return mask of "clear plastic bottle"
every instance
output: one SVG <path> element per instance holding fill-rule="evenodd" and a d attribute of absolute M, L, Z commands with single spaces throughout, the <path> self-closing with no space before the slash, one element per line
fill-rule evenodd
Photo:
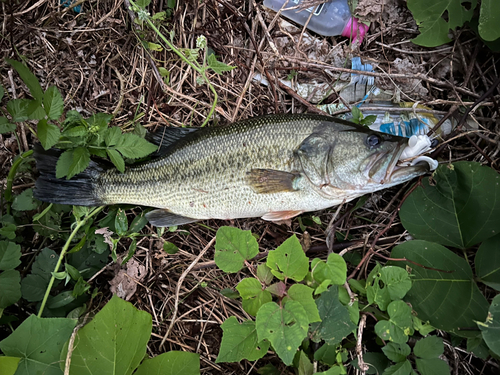
<path fill-rule="evenodd" d="M 368 25 L 358 22 L 358 19 L 352 16 L 346 0 L 332 0 L 317 6 L 302 10 L 298 9 L 286 10 L 282 11 L 282 15 L 302 25 L 305 25 L 310 16 L 311 12 L 314 12 L 309 21 L 307 28 L 319 34 L 326 36 L 331 36 L 340 35 L 352 38 L 361 42 L 369 27 Z M 287 0 L 265 0 L 263 5 L 277 12 L 281 9 Z M 300 4 L 303 0 L 290 0 L 284 9 L 295 7 Z"/>

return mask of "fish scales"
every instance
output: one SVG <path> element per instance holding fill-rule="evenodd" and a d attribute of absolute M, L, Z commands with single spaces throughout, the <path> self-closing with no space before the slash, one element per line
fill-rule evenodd
<path fill-rule="evenodd" d="M 399 163 L 403 151 L 408 148 L 408 139 L 375 132 L 365 127 L 327 116 L 305 114 L 301 115 L 272 115 L 241 121 L 227 126 L 204 128 L 196 130 L 166 128 L 168 143 L 157 151 L 163 156 L 144 163 L 127 167 L 124 173 L 92 160 L 86 170 L 69 180 L 55 178 L 55 166 L 58 156 L 57 151 L 35 147 L 35 156 L 40 174 L 35 187 L 35 197 L 43 201 L 64 204 L 84 205 L 133 204 L 158 208 L 146 214 L 149 221 L 156 226 L 179 225 L 203 219 L 227 219 L 259 216 L 267 220 L 283 220 L 307 211 L 316 211 L 349 201 L 359 196 L 402 183 L 429 171 L 429 160 L 408 165 Z M 158 143 L 161 134 L 154 134 L 154 142 Z"/>
<path fill-rule="evenodd" d="M 181 143 L 165 156 L 154 162 L 131 168 L 124 175 L 110 169 L 98 179 L 98 195 L 105 204 L 128 203 L 168 209 L 181 215 L 196 218 L 217 218 L 221 219 L 264 215 L 272 207 L 275 211 L 302 210 L 308 208 L 319 209 L 332 202 L 326 202 L 320 197 L 309 197 L 308 191 L 265 194 L 258 194 L 247 184 L 247 172 L 251 169 L 269 169 L 291 172 L 299 168 L 294 152 L 322 121 L 311 116 L 293 119 L 287 116 L 270 119 L 266 117 L 255 119 L 238 124 L 196 132 L 187 142 Z"/>

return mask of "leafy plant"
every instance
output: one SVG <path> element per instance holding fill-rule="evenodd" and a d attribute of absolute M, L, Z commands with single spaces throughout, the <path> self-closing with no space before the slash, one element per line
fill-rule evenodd
<path fill-rule="evenodd" d="M 377 117 L 376 115 L 369 115 L 365 117 L 358 107 L 357 106 L 353 106 L 351 112 L 353 117 L 349 120 L 357 124 L 363 125 L 364 126 L 368 126 L 372 124 L 376 121 Z"/>
<path fill-rule="evenodd" d="M 415 44 L 427 47 L 436 47 L 451 41 L 448 35 L 449 30 L 454 30 L 459 27 L 472 20 L 478 3 L 477 0 L 466 1 L 456 0 L 408 0 L 407 5 L 419 27 L 420 34 L 412 40 Z M 494 41 L 500 37 L 500 29 L 497 24 L 500 18 L 500 3 L 496 0 L 481 0 L 478 29 L 480 37 L 487 41 Z"/>

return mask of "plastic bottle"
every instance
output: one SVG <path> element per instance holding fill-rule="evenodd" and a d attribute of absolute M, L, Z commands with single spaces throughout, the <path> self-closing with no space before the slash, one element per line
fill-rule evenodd
<path fill-rule="evenodd" d="M 282 15 L 300 24 L 305 25 L 310 16 L 311 12 L 314 12 L 309 21 L 307 28 L 319 34 L 326 36 L 331 36 L 340 35 L 352 38 L 361 42 L 369 27 L 368 25 L 358 22 L 358 19 L 352 16 L 346 0 L 331 0 L 331 1 L 304 10 L 296 9 L 281 11 Z M 277 12 L 281 9 L 287 0 L 265 0 L 263 5 Z M 284 9 L 295 7 L 300 4 L 303 0 L 289 0 Z"/>

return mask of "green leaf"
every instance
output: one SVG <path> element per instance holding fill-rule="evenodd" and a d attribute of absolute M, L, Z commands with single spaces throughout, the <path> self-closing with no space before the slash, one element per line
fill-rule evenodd
<path fill-rule="evenodd" d="M 407 5 L 419 27 L 420 35 L 411 41 L 419 45 L 427 47 L 435 47 L 447 43 L 452 40 L 448 37 L 449 29 L 453 30 L 464 25 L 464 23 L 470 21 L 474 13 L 474 10 L 477 4 L 477 0 L 470 0 L 467 5 L 462 5 L 462 1 L 440 0 L 408 0 Z M 448 21 L 443 17 L 446 11 Z"/>
<path fill-rule="evenodd" d="M 160 44 L 149 42 L 147 42 L 147 45 L 148 49 L 152 51 L 156 51 L 160 52 L 164 49 L 163 48 Z"/>
<path fill-rule="evenodd" d="M 122 209 L 118 209 L 115 218 L 115 230 L 117 234 L 121 236 L 126 234 L 126 233 L 128 229 L 128 220 L 125 211 Z"/>
<path fill-rule="evenodd" d="M 212 54 L 208 56 L 208 67 L 218 74 L 222 74 L 222 72 L 226 71 L 230 71 L 236 68 L 236 66 L 231 66 L 217 60 L 216 55 Z"/>
<path fill-rule="evenodd" d="M 398 363 L 405 361 L 407 356 L 409 356 L 411 352 L 411 348 L 405 343 L 400 344 L 392 342 L 390 342 L 382 348 L 382 350 L 387 358 L 394 362 Z"/>
<path fill-rule="evenodd" d="M 298 375 L 311 375 L 314 373 L 314 369 L 313 365 L 306 354 L 301 350 L 299 356 L 299 362 L 297 367 Z"/>
<path fill-rule="evenodd" d="M 426 336 L 431 332 L 435 330 L 435 326 L 434 328 L 429 322 L 423 322 L 422 320 L 415 316 L 412 317 L 413 321 L 413 328 L 418 331 L 422 336 Z"/>
<path fill-rule="evenodd" d="M 44 149 L 47 150 L 54 146 L 59 140 L 60 136 L 60 129 L 55 125 L 47 122 L 47 120 L 43 119 L 38 122 L 37 129 L 37 136 Z"/>
<path fill-rule="evenodd" d="M 340 343 L 344 337 L 348 336 L 357 326 L 352 322 L 347 308 L 340 303 L 338 295 L 338 286 L 333 286 L 327 291 L 322 293 L 320 297 L 316 301 L 320 317 L 322 321 L 318 323 L 311 324 L 312 340 L 316 342 L 323 340 L 330 345 Z"/>
<path fill-rule="evenodd" d="M 163 353 L 151 359 L 147 359 L 139 366 L 134 375 L 176 375 L 181 374 L 192 375 L 200 374 L 200 361 L 199 354 L 179 351 L 168 351 L 170 352 Z"/>
<path fill-rule="evenodd" d="M 443 360 L 439 358 L 435 358 L 423 359 L 418 358 L 415 360 L 418 371 L 422 375 L 445 375 L 450 374 L 450 368 L 448 364 Z"/>
<path fill-rule="evenodd" d="M 444 347 L 443 340 L 436 336 L 429 336 L 418 341 L 415 345 L 414 350 L 414 354 L 419 357 L 425 359 L 433 358 L 437 358 L 444 353 Z"/>
<path fill-rule="evenodd" d="M 332 284 L 338 285 L 342 285 L 345 283 L 347 274 L 347 267 L 346 263 L 343 258 L 339 254 L 331 253 L 328 257 L 326 262 L 323 261 L 317 258 L 314 259 L 311 265 L 311 275 L 316 282 L 320 283 L 320 284 L 326 280 L 330 280 Z"/>
<path fill-rule="evenodd" d="M 63 112 L 64 106 L 64 102 L 60 92 L 55 86 L 50 86 L 45 92 L 43 96 L 43 102 L 44 108 L 48 118 L 52 120 L 56 120 L 59 119 Z"/>
<path fill-rule="evenodd" d="M 498 26 L 500 22 L 500 2 L 497 0 L 482 0 L 480 8 L 479 27 L 478 27 L 481 38 L 487 41 L 493 41 L 500 38 L 500 29 Z"/>
<path fill-rule="evenodd" d="M 9 241 L 5 241 L 1 240 L 0 243 L 0 270 L 8 270 L 16 268 L 21 262 L 20 257 L 21 259 L 21 249 L 20 245 L 14 243 Z"/>
<path fill-rule="evenodd" d="M 36 200 L 33 196 L 33 189 L 30 188 L 25 190 L 20 194 L 15 197 L 12 206 L 13 209 L 17 211 L 30 211 L 35 209 L 39 206 L 40 202 Z"/>
<path fill-rule="evenodd" d="M 68 175 L 69 171 L 69 169 L 73 161 L 73 150 L 68 150 L 64 152 L 59 156 L 59 157 L 56 164 L 56 177 L 58 178 L 62 178 Z"/>
<path fill-rule="evenodd" d="M 124 160 L 118 151 L 117 151 L 113 149 L 106 149 L 106 152 L 111 161 L 122 174 L 125 170 L 125 164 Z"/>
<path fill-rule="evenodd" d="M 251 361 L 255 361 L 261 358 L 266 354 L 270 344 L 266 340 L 259 342 L 257 337 L 256 324 L 252 321 L 245 321 L 240 324 L 235 316 L 230 316 L 221 326 L 223 332 L 223 336 L 216 363 L 225 362 L 239 362 L 244 359 Z"/>
<path fill-rule="evenodd" d="M 306 312 L 300 303 L 293 301 L 288 301 L 282 307 L 273 302 L 265 303 L 259 310 L 256 317 L 256 327 L 259 342 L 266 339 L 269 340 L 275 351 L 281 359 L 287 365 L 291 365 L 298 348 L 307 335 L 308 325 L 308 318 Z"/>
<path fill-rule="evenodd" d="M 483 242 L 480 246 L 476 254 L 474 262 L 476 273 L 481 282 L 500 292 L 500 234 L 499 234 Z"/>
<path fill-rule="evenodd" d="M 5 117 L 0 117 L 0 134 L 2 134 L 15 131 L 16 129 L 16 124 L 10 123 L 8 119 Z"/>
<path fill-rule="evenodd" d="M 483 338 L 486 343 L 491 350 L 493 352 L 497 355 L 500 355 L 500 293 L 492 301 L 488 314 L 486 321 L 483 323 L 478 321 L 477 324 L 481 330 Z"/>
<path fill-rule="evenodd" d="M 156 151 L 158 147 L 157 146 L 134 134 L 130 133 L 124 133 L 120 138 L 115 147 L 125 158 L 135 159 L 144 157 Z"/>
<path fill-rule="evenodd" d="M 421 186 L 416 189 L 403 204 L 400 213 L 402 224 L 415 238 L 435 242 L 443 245 L 465 249 L 500 233 L 500 175 L 492 169 L 473 162 L 458 162 L 448 166 L 440 165 L 433 176 L 434 182 L 432 186 L 428 179 L 424 179 Z"/>
<path fill-rule="evenodd" d="M 52 250 L 48 248 L 44 248 L 36 258 L 32 266 L 31 274 L 24 277 L 21 283 L 22 297 L 31 302 L 41 301 L 42 300 L 47 286 L 51 277 L 51 273 L 54 269 L 58 259 L 58 255 Z"/>
<path fill-rule="evenodd" d="M 9 306 L 17 302 L 22 296 L 21 291 L 21 284 L 20 286 L 21 278 L 20 273 L 16 270 L 7 270 L 0 273 L 0 309 L 4 309 Z"/>
<path fill-rule="evenodd" d="M 0 86 L 0 101 L 3 99 L 5 91 L 3 86 L 1 84 Z"/>
<path fill-rule="evenodd" d="M 71 150 L 64 151 L 59 158 L 56 165 L 56 177 L 61 178 L 66 177 L 68 179 L 85 170 L 88 166 L 90 162 L 90 154 L 87 148 L 83 147 L 78 147 Z"/>
<path fill-rule="evenodd" d="M 370 304 L 375 302 L 383 312 L 386 310 L 389 303 L 394 300 L 402 299 L 411 288 L 411 281 L 407 271 L 401 268 L 393 266 L 387 266 L 381 268 L 372 276 L 373 278 L 366 286 L 368 300 Z"/>
<path fill-rule="evenodd" d="M 138 0 L 135 2 L 138 7 L 144 9 L 150 4 L 151 0 Z"/>
<path fill-rule="evenodd" d="M 249 314 L 256 317 L 258 311 L 262 305 L 273 300 L 270 292 L 262 289 L 262 285 L 257 279 L 253 278 L 244 278 L 236 287 L 243 300 L 242 305 L 243 309 Z"/>
<path fill-rule="evenodd" d="M 308 271 L 308 259 L 305 254 L 299 241 L 295 235 L 289 238 L 275 250 L 269 252 L 266 264 L 271 269 L 274 276 L 281 280 L 286 278 L 290 278 L 298 282 L 303 280 Z"/>
<path fill-rule="evenodd" d="M 390 318 L 388 321 L 384 320 L 379 320 L 375 326 L 375 331 L 380 338 L 397 343 L 406 343 L 409 336 L 413 334 L 411 309 L 404 301 L 392 301 L 387 308 L 387 312 Z"/>
<path fill-rule="evenodd" d="M 29 117 L 29 113 L 31 110 L 32 100 L 28 99 L 11 99 L 7 104 L 7 111 L 11 114 L 13 122 L 19 122 L 26 121 Z"/>
<path fill-rule="evenodd" d="M 394 258 L 405 258 L 428 268 L 423 268 L 413 263 L 405 262 L 394 262 L 397 266 L 411 268 L 413 286 L 407 294 L 405 300 L 410 303 L 420 319 L 427 321 L 436 328 L 464 337 L 478 336 L 474 331 L 459 329 L 474 327 L 474 321 L 484 321 L 487 315 L 488 303 L 476 285 L 470 266 L 466 261 L 449 250 L 437 244 L 425 241 L 409 241 L 395 247 L 390 256 Z"/>
<path fill-rule="evenodd" d="M 106 133 L 104 135 L 104 140 L 107 147 L 115 146 L 119 141 L 122 136 L 122 133 L 120 128 L 115 126 L 116 127 L 111 127 L 107 129 Z"/>
<path fill-rule="evenodd" d="M 310 323 L 319 322 L 322 320 L 319 315 L 318 308 L 313 297 L 313 289 L 305 285 L 299 284 L 293 284 L 289 289 L 287 293 L 288 299 L 300 303 L 306 312 Z"/>
<path fill-rule="evenodd" d="M 134 371 L 146 354 L 146 345 L 150 337 L 152 328 L 152 319 L 150 314 L 138 310 L 131 304 L 122 300 L 115 295 L 95 316 L 93 320 L 77 332 L 71 364 L 70 371 L 72 375 L 112 374 L 129 375 Z M 67 346 L 61 355 L 61 359 L 66 357 Z"/>
<path fill-rule="evenodd" d="M 259 253 L 257 240 L 252 235 L 250 231 L 244 231 L 238 228 L 224 226 L 219 228 L 216 235 L 215 254 L 215 262 L 219 268 L 228 273 L 238 272 L 243 266 L 245 260 L 250 260 Z"/>
<path fill-rule="evenodd" d="M 274 277 L 272 273 L 270 268 L 265 264 L 262 263 L 257 266 L 257 277 L 261 282 L 262 283 L 266 285 L 270 285 Z"/>
<path fill-rule="evenodd" d="M 401 362 L 388 368 L 384 371 L 383 375 L 410 375 L 412 371 L 412 367 L 410 362 L 407 360 L 403 361 L 405 362 Z"/>
<path fill-rule="evenodd" d="M 39 82 L 37 78 L 25 65 L 20 62 L 14 60 L 6 59 L 7 62 L 12 65 L 19 75 L 30 91 L 30 93 L 37 101 L 41 102 L 43 99 L 43 92 Z"/>
<path fill-rule="evenodd" d="M 34 315 L 30 315 L 10 336 L 0 342 L 0 348 L 6 356 L 21 357 L 16 374 L 33 374 L 56 375 L 62 374 L 60 367 L 60 354 L 64 344 L 70 337 L 71 333 L 77 322 L 76 320 L 59 318 L 40 318 Z"/>
<path fill-rule="evenodd" d="M 5 375 L 14 375 L 16 372 L 18 368 L 18 363 L 22 359 L 18 357 L 0 356 L 0 369 L 2 369 L 2 374 Z"/>

